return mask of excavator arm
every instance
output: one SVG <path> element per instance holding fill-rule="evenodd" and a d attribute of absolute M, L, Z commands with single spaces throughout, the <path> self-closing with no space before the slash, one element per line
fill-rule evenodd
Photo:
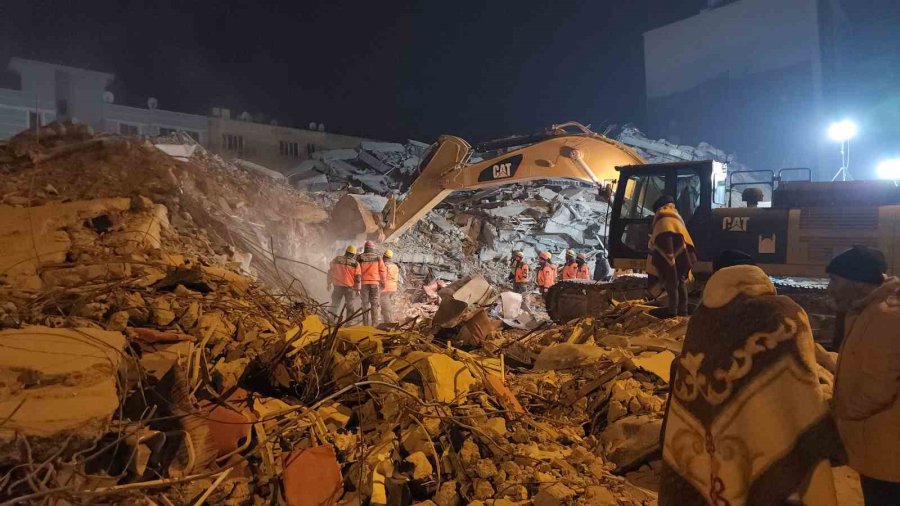
<path fill-rule="evenodd" d="M 554 126 L 549 132 L 529 141 L 507 140 L 506 145 L 514 145 L 515 149 L 476 163 L 469 163 L 475 151 L 464 139 L 450 135 L 441 136 L 420 165 L 420 173 L 404 199 L 398 203 L 392 197 L 383 210 L 385 242 L 393 241 L 454 191 L 477 189 L 539 179 L 562 178 L 581 180 L 599 185 L 604 181 L 616 179 L 615 166 L 645 164 L 643 158 L 628 147 L 591 131 L 579 123 L 568 123 Z M 581 131 L 573 133 L 564 129 L 573 126 Z M 502 147 L 501 143 L 495 142 L 486 147 Z"/>

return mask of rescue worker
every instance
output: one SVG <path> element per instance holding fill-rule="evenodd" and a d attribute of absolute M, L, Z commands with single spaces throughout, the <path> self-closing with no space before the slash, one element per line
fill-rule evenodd
<path fill-rule="evenodd" d="M 566 280 L 576 279 L 577 268 L 576 259 L 576 254 L 574 250 L 570 249 L 566 251 L 565 258 L 565 262 L 561 270 L 561 279 Z"/>
<path fill-rule="evenodd" d="M 608 253 L 604 250 L 596 255 L 595 259 L 595 263 L 593 276 L 593 280 L 606 282 L 613 280 L 613 272 L 608 259 Z"/>
<path fill-rule="evenodd" d="M 676 209 L 673 197 L 669 195 L 663 195 L 653 205 L 654 215 L 648 247 L 649 251 L 646 264 L 646 269 L 651 290 L 662 284 L 668 296 L 668 316 L 687 315 L 687 283 L 692 277 L 691 269 L 696 260 L 696 256 L 694 244 L 683 220 Z"/>
<path fill-rule="evenodd" d="M 385 323 L 395 323 L 393 312 L 393 298 L 398 290 L 400 283 L 400 268 L 398 264 L 393 261 L 394 254 L 392 250 L 387 249 L 383 256 L 383 261 L 385 268 L 385 283 L 380 296 L 382 320 Z"/>
<path fill-rule="evenodd" d="M 330 265 L 327 288 L 332 291 L 332 313 L 340 314 L 342 300 L 346 308 L 346 314 L 351 315 L 357 310 L 356 299 L 359 294 L 361 277 L 360 267 L 356 259 L 357 247 L 351 244 L 347 246 L 344 254 L 333 259 Z"/>
<path fill-rule="evenodd" d="M 888 266 L 884 254 L 879 250 L 863 246 L 857 246 L 837 256 L 828 264 L 826 271 L 830 276 L 828 291 L 839 314 L 838 325 L 843 337 L 838 358 L 833 400 L 835 419 L 849 459 L 849 466 L 859 473 L 866 506 L 900 504 L 900 368 L 900 278 L 884 276 Z"/>
<path fill-rule="evenodd" d="M 583 253 L 579 253 L 576 257 L 576 264 L 575 279 L 583 279 L 587 280 L 591 278 L 590 268 L 586 264 L 586 255 Z"/>
<path fill-rule="evenodd" d="M 380 255 L 375 252 L 375 243 L 369 240 L 365 242 L 363 253 L 358 256 L 358 260 L 360 269 L 362 302 L 364 325 L 377 325 L 379 305 L 379 291 L 385 287 L 386 274 L 385 265 Z"/>
<path fill-rule="evenodd" d="M 536 283 L 538 286 L 541 295 L 546 295 L 547 291 L 556 283 L 557 271 L 557 266 L 551 262 L 552 255 L 546 251 L 539 253 L 538 262 L 539 266 L 536 272 Z"/>
<path fill-rule="evenodd" d="M 530 269 L 524 258 L 524 252 L 520 251 L 514 251 L 511 260 L 511 272 L 509 277 L 511 282 L 513 283 L 513 291 L 524 295 L 528 291 L 530 279 Z"/>
<path fill-rule="evenodd" d="M 746 265 L 746 259 L 730 256 L 716 261 L 719 269 L 707 281 L 700 304 L 689 321 L 681 355 L 670 364 L 670 388 L 661 435 L 662 458 L 658 501 L 660 506 L 705 505 L 837 505 L 830 460 L 840 455 L 840 442 L 830 414 L 824 388 L 819 384 L 813 337 L 806 312 L 788 297 L 778 295 L 769 277 L 756 265 Z M 896 449 L 888 459 L 900 459 Z"/>

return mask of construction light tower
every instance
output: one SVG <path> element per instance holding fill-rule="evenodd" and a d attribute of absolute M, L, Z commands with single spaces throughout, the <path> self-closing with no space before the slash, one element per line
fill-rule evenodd
<path fill-rule="evenodd" d="M 828 130 L 828 134 L 831 139 L 841 143 L 841 153 L 842 165 L 832 179 L 834 181 L 839 179 L 845 181 L 853 179 L 849 172 L 850 154 L 850 140 L 856 136 L 858 129 L 856 123 L 846 119 L 838 122 L 832 123 Z"/>

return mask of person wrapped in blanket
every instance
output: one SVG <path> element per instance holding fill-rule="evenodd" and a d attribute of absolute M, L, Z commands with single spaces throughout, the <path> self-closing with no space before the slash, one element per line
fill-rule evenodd
<path fill-rule="evenodd" d="M 646 269 L 648 276 L 649 290 L 654 291 L 661 287 L 665 289 L 668 297 L 669 316 L 688 315 L 687 282 L 692 279 L 692 268 L 697 259 L 695 246 L 683 220 L 676 209 L 673 197 L 669 195 L 663 195 L 653 205 L 654 214 L 649 241 Z"/>
<path fill-rule="evenodd" d="M 742 252 L 724 252 L 703 291 L 702 300 L 689 321 L 681 354 L 672 363 L 669 394 L 661 436 L 662 460 L 658 501 L 660 506 L 708 505 L 784 505 L 835 506 L 837 502 L 830 461 L 844 462 L 846 457 L 822 387 L 818 381 L 815 346 L 806 311 L 786 296 L 778 295 L 769 277 Z"/>

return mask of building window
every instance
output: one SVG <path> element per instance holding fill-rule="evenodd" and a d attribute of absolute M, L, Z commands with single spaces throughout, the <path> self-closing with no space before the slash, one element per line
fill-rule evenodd
<path fill-rule="evenodd" d="M 65 99 L 58 99 L 57 102 L 57 116 L 64 117 L 68 115 L 68 101 Z"/>
<path fill-rule="evenodd" d="M 30 128 L 34 128 L 43 126 L 42 118 L 40 113 L 34 112 L 28 112 L 29 117 L 28 120 L 29 120 L 28 127 Z"/>
<path fill-rule="evenodd" d="M 119 134 L 123 135 L 127 135 L 134 136 L 140 135 L 140 130 L 138 125 L 128 124 L 119 122 Z"/>
<path fill-rule="evenodd" d="M 307 156 L 311 158 L 313 153 L 315 152 L 315 145 L 311 143 L 309 144 L 307 144 Z"/>
<path fill-rule="evenodd" d="M 279 143 L 279 151 L 282 156 L 286 156 L 295 158 L 299 158 L 300 154 L 299 143 L 295 142 L 281 141 Z"/>
<path fill-rule="evenodd" d="M 235 151 L 239 153 L 243 151 L 244 142 L 243 141 L 243 137 L 239 135 L 229 134 L 222 134 L 222 146 L 224 150 L 231 151 Z"/>
<path fill-rule="evenodd" d="M 163 127 L 159 127 L 159 135 L 164 136 L 173 134 L 177 132 L 182 132 L 188 135 L 193 139 L 198 142 L 200 141 L 200 136 L 199 132 L 190 130 L 169 128 Z"/>

